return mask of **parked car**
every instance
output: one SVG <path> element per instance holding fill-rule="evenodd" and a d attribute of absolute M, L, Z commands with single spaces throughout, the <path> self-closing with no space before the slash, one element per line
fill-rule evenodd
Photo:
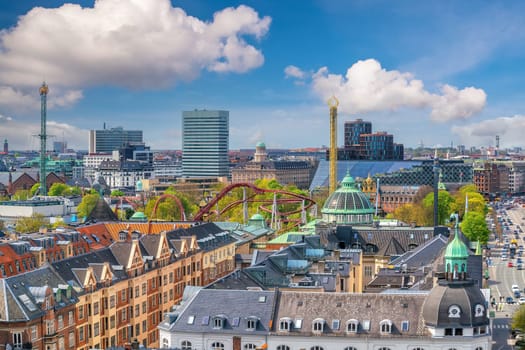
<path fill-rule="evenodd" d="M 521 263 L 520 263 L 516 264 L 517 271 L 518 270 L 522 270 L 523 268 L 523 264 Z"/>
<path fill-rule="evenodd" d="M 508 261 L 507 266 L 509 267 L 513 267 L 513 262 L 512 261 Z"/>
<path fill-rule="evenodd" d="M 506 303 L 509 304 L 514 304 L 515 302 L 514 298 L 510 297 L 507 297 L 506 299 Z"/>
<path fill-rule="evenodd" d="M 525 304 L 525 296 L 523 296 L 519 298 L 518 302 L 521 306 L 521 304 Z"/>
<path fill-rule="evenodd" d="M 512 292 L 516 291 L 520 291 L 520 289 L 518 285 L 517 284 L 513 284 L 511 287 Z"/>
<path fill-rule="evenodd" d="M 515 291 L 514 292 L 514 297 L 516 298 L 520 298 L 521 296 L 521 294 L 519 290 Z"/>

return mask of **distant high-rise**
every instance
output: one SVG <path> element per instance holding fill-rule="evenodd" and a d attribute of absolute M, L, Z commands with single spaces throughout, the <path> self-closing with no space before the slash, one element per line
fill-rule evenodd
<path fill-rule="evenodd" d="M 229 112 L 218 110 L 195 110 L 193 111 L 183 111 L 182 115 L 183 141 L 183 153 L 182 158 L 183 176 L 187 177 L 196 178 L 229 177 L 229 161 L 228 157 L 229 141 Z"/>
<path fill-rule="evenodd" d="M 8 140 L 6 139 L 5 138 L 3 148 L 3 152 L 4 154 L 8 154 L 9 153 Z"/>
<path fill-rule="evenodd" d="M 143 143 L 143 130 L 125 130 L 121 127 L 115 127 L 115 128 L 99 130 L 90 130 L 89 139 L 89 154 L 98 153 L 110 153 L 115 150 L 118 150 L 126 144 L 135 143 Z"/>
<path fill-rule="evenodd" d="M 372 134 L 372 123 L 368 121 L 363 121 L 363 119 L 357 119 L 353 121 L 346 121 L 344 124 L 344 147 L 347 148 L 351 146 L 360 145 L 360 136 L 363 134 Z"/>

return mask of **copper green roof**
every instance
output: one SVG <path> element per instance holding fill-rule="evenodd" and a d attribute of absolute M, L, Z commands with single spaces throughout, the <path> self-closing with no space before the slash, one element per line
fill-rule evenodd
<path fill-rule="evenodd" d="M 257 147 L 265 148 L 266 147 L 264 142 L 261 141 L 257 143 L 256 146 Z"/>
<path fill-rule="evenodd" d="M 147 220 L 147 218 L 143 212 L 139 211 L 137 211 L 131 216 L 130 220 L 137 221 L 143 221 Z"/>
<path fill-rule="evenodd" d="M 374 214 L 375 210 L 366 195 L 361 192 L 357 187 L 355 181 L 351 175 L 347 172 L 347 174 L 342 180 L 339 188 L 333 193 L 330 196 L 326 201 L 322 210 L 322 214 Z"/>
<path fill-rule="evenodd" d="M 250 219 L 250 221 L 252 220 L 256 221 L 255 220 L 259 221 L 262 220 L 264 221 L 265 220 L 263 216 L 261 214 L 257 213 L 253 215 Z"/>
<path fill-rule="evenodd" d="M 315 233 L 309 232 L 288 232 L 280 235 L 267 243 L 274 244 L 290 244 L 295 243 L 301 241 L 302 237 L 305 236 L 312 235 Z"/>
<path fill-rule="evenodd" d="M 454 235 L 454 239 L 447 245 L 445 253 L 445 259 L 466 259 L 469 255 L 467 246 L 465 244 L 459 237 L 457 228 L 456 231 Z"/>

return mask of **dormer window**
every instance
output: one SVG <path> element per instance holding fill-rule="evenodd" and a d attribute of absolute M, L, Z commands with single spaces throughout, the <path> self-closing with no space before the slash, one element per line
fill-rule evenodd
<path fill-rule="evenodd" d="M 219 316 L 215 316 L 213 319 L 213 328 L 217 329 L 221 329 L 224 327 L 226 318 L 224 316 L 220 315 Z"/>
<path fill-rule="evenodd" d="M 287 332 L 291 330 L 292 319 L 290 318 L 284 317 L 286 318 L 281 318 L 279 322 L 279 330 Z"/>
<path fill-rule="evenodd" d="M 392 322 L 389 320 L 384 320 L 380 322 L 380 332 L 383 333 L 391 333 L 392 327 Z"/>
<path fill-rule="evenodd" d="M 355 319 L 352 319 L 347 321 L 346 329 L 347 333 L 356 333 L 358 329 L 359 321 Z"/>
<path fill-rule="evenodd" d="M 251 316 L 247 318 L 247 330 L 252 331 L 253 331 L 257 328 L 258 318 L 254 316 Z"/>
<path fill-rule="evenodd" d="M 321 318 L 316 318 L 318 319 L 314 319 L 312 323 L 312 331 L 315 333 L 321 333 L 324 331 L 325 321 L 325 320 Z"/>

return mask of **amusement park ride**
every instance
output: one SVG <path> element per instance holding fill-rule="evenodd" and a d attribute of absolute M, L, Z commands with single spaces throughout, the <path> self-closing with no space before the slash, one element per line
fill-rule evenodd
<path fill-rule="evenodd" d="M 248 203 L 260 203 L 258 209 L 263 212 L 271 213 L 271 221 L 270 226 L 275 229 L 279 229 L 282 223 L 291 223 L 295 226 L 306 223 L 306 211 L 311 208 L 316 204 L 310 197 L 284 190 L 274 189 L 266 189 L 258 187 L 250 183 L 235 183 L 227 186 L 205 203 L 197 213 L 193 216 L 192 221 L 208 221 L 214 216 L 218 218 L 225 213 L 239 205 L 243 205 L 244 221 L 247 222 L 248 212 Z M 155 220 L 155 214 L 161 202 L 168 198 L 173 199 L 179 209 L 181 222 L 187 220 L 183 205 L 179 198 L 172 194 L 163 194 L 156 200 L 148 222 L 150 223 Z M 243 198 L 230 203 L 220 210 L 217 204 L 224 198 L 237 188 L 243 188 Z M 285 204 L 302 204 L 299 208 L 287 211 L 279 211 L 279 206 Z M 125 201 L 134 207 L 138 206 L 137 198 L 133 197 L 124 197 Z M 257 195 L 264 193 L 273 193 L 273 200 L 262 198 L 257 198 Z M 301 213 L 301 219 L 296 219 L 289 218 L 291 214 Z M 118 203 L 115 210 L 117 214 L 119 207 Z M 247 190 L 251 191 L 247 197 Z"/>

